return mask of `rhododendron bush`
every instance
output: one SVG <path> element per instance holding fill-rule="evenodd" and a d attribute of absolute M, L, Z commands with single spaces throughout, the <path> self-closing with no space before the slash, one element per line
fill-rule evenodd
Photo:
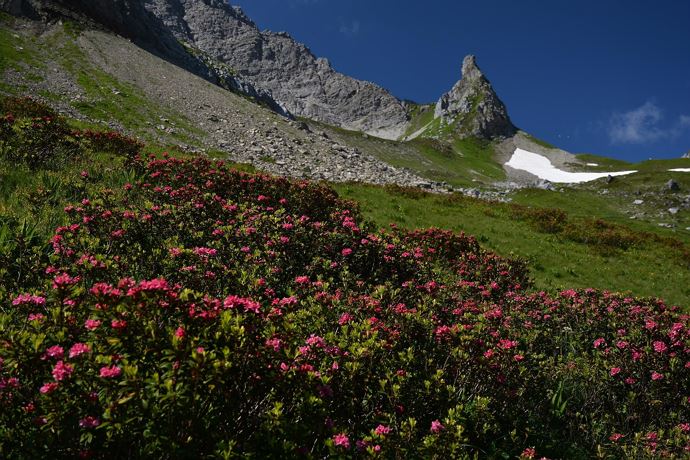
<path fill-rule="evenodd" d="M 530 291 L 526 265 L 482 250 L 473 237 L 437 230 L 377 230 L 363 221 L 356 207 L 321 185 L 237 172 L 219 162 L 160 159 L 140 164 L 141 180 L 125 186 L 124 194 L 105 191 L 66 208 L 72 224 L 56 229 L 42 283 L 13 294 L 0 310 L 0 456 L 22 458 L 55 457 L 286 457 L 358 456 L 459 458 L 466 457 L 687 457 L 690 453 L 690 324 L 688 316 L 658 300 L 633 299 L 594 290 L 566 291 L 554 296 Z"/>

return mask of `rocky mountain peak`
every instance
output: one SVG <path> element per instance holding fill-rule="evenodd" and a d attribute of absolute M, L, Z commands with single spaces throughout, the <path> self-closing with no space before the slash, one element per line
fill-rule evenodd
<path fill-rule="evenodd" d="M 509 118 L 506 107 L 498 97 L 490 83 L 477 65 L 475 56 L 469 55 L 463 59 L 461 78 L 448 93 L 442 95 L 435 107 L 435 117 L 440 117 L 446 122 L 453 125 L 457 133 L 462 137 L 500 138 L 512 136 L 517 131 Z"/>
<path fill-rule="evenodd" d="M 477 80 L 483 77 L 483 74 L 479 68 L 476 63 L 476 57 L 473 55 L 467 55 L 463 60 L 461 73 L 463 78 L 467 80 Z"/>

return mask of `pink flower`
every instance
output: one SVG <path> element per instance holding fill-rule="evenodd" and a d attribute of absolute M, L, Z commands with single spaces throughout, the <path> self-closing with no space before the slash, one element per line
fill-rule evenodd
<path fill-rule="evenodd" d="M 44 306 L 46 301 L 44 297 L 28 294 L 22 294 L 13 299 L 12 305 L 15 306 L 26 304 L 32 304 L 38 306 Z"/>
<path fill-rule="evenodd" d="M 61 346 L 55 345 L 56 346 L 49 347 L 46 351 L 45 355 L 51 358 L 62 359 L 64 355 L 64 350 Z"/>
<path fill-rule="evenodd" d="M 610 369 L 610 376 L 614 376 L 620 373 L 622 368 L 616 367 Z"/>
<path fill-rule="evenodd" d="M 185 337 L 186 333 L 183 327 L 178 327 L 175 332 L 174 334 L 177 338 L 181 339 Z"/>
<path fill-rule="evenodd" d="M 205 353 L 205 349 L 202 347 L 197 347 L 196 350 L 197 354 L 203 354 Z"/>
<path fill-rule="evenodd" d="M 609 438 L 610 441 L 616 442 L 625 436 L 619 433 L 613 433 Z"/>
<path fill-rule="evenodd" d="M 74 358 L 79 356 L 82 354 L 87 353 L 91 351 L 89 346 L 83 343 L 75 343 L 70 349 L 69 354 L 69 358 Z"/>
<path fill-rule="evenodd" d="M 101 423 L 99 419 L 95 417 L 91 416 L 86 416 L 86 417 L 80 420 L 79 422 L 79 426 L 83 428 L 89 429 L 98 427 Z"/>
<path fill-rule="evenodd" d="M 58 361 L 51 372 L 56 381 L 61 381 L 70 376 L 73 371 L 73 367 L 68 364 L 66 364 L 62 361 Z"/>
<path fill-rule="evenodd" d="M 353 250 L 349 248 L 344 248 L 341 252 L 342 255 L 346 257 L 352 254 Z"/>
<path fill-rule="evenodd" d="M 375 434 L 379 436 L 383 436 L 387 435 L 391 432 L 391 428 L 381 424 L 379 424 L 374 431 Z"/>
<path fill-rule="evenodd" d="M 352 320 L 352 316 L 348 313 L 346 312 L 341 315 L 338 321 L 338 324 L 342 326 L 343 325 L 351 321 Z"/>
<path fill-rule="evenodd" d="M 118 377 L 122 372 L 121 368 L 117 366 L 113 366 L 109 367 L 105 366 L 100 369 L 100 377 L 105 378 L 111 378 Z"/>
<path fill-rule="evenodd" d="M 524 449 L 520 456 L 522 458 L 533 459 L 536 455 L 536 451 L 533 447 L 529 447 Z"/>
<path fill-rule="evenodd" d="M 58 387 L 58 383 L 56 382 L 51 382 L 44 384 L 39 390 L 41 394 L 48 394 L 54 391 Z"/>
<path fill-rule="evenodd" d="M 654 350 L 658 353 L 664 353 L 666 352 L 668 348 L 666 344 L 662 341 L 654 341 L 653 346 Z"/>
<path fill-rule="evenodd" d="M 660 380 L 664 378 L 664 375 L 660 373 L 656 372 L 652 372 L 651 377 L 654 381 Z"/>
<path fill-rule="evenodd" d="M 515 354 L 513 358 L 515 361 L 519 362 L 524 360 L 524 356 L 520 354 Z"/>
<path fill-rule="evenodd" d="M 28 315 L 28 321 L 37 321 L 42 322 L 44 319 L 45 321 L 45 315 L 44 315 L 40 313 L 33 314 L 33 313 Z"/>
<path fill-rule="evenodd" d="M 350 447 L 350 441 L 347 435 L 343 433 L 340 433 L 333 436 L 333 439 L 335 446 L 344 447 L 342 448 L 349 449 Z"/>
<path fill-rule="evenodd" d="M 101 320 L 87 319 L 85 322 L 85 328 L 89 330 L 93 330 L 97 329 L 101 324 Z"/>
<path fill-rule="evenodd" d="M 308 284 L 310 281 L 308 276 L 299 276 L 295 278 L 295 282 L 299 284 Z"/>
<path fill-rule="evenodd" d="M 438 419 L 431 422 L 430 432 L 434 433 L 438 433 L 444 430 L 446 428 L 445 427 Z"/>
<path fill-rule="evenodd" d="M 314 346 L 318 348 L 322 348 L 326 346 L 326 342 L 325 341 L 322 337 L 312 334 L 306 341 L 307 345 Z"/>
<path fill-rule="evenodd" d="M 111 323 L 111 327 L 114 329 L 118 330 L 122 330 L 126 328 L 127 326 L 127 321 L 125 320 L 112 320 Z"/>
<path fill-rule="evenodd" d="M 599 338 L 595 340 L 594 340 L 593 344 L 594 348 L 598 348 L 605 344 L 606 342 L 604 338 Z"/>
<path fill-rule="evenodd" d="M 267 339 L 265 343 L 266 346 L 273 349 L 276 352 L 280 351 L 282 344 L 280 339 L 276 338 L 271 338 L 273 339 Z"/>

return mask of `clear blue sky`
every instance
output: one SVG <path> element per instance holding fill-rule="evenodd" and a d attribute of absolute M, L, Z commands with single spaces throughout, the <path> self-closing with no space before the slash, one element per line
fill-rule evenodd
<path fill-rule="evenodd" d="M 461 59 L 467 54 L 476 54 L 478 63 L 506 104 L 514 124 L 534 135 L 575 153 L 593 153 L 630 160 L 677 157 L 690 150 L 690 0 L 582 0 L 578 1 L 536 0 L 231 0 L 231 4 L 241 6 L 260 28 L 288 32 L 318 55 L 328 58 L 336 70 L 355 77 L 375 82 L 399 97 L 421 102 L 433 102 L 459 78 Z"/>

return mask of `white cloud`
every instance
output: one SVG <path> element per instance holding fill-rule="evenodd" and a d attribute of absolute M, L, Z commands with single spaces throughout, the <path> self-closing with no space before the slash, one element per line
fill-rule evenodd
<path fill-rule="evenodd" d="M 627 112 L 613 114 L 609 121 L 608 132 L 610 139 L 613 144 L 641 144 L 656 141 L 665 138 L 676 138 L 686 130 L 690 128 L 690 116 L 681 115 L 676 122 L 668 126 L 662 126 L 663 112 L 654 102 L 649 101 L 639 107 Z"/>
<path fill-rule="evenodd" d="M 349 25 L 344 23 L 340 27 L 339 32 L 349 37 L 353 37 L 359 34 L 360 28 L 360 22 L 357 20 L 353 20 Z"/>

